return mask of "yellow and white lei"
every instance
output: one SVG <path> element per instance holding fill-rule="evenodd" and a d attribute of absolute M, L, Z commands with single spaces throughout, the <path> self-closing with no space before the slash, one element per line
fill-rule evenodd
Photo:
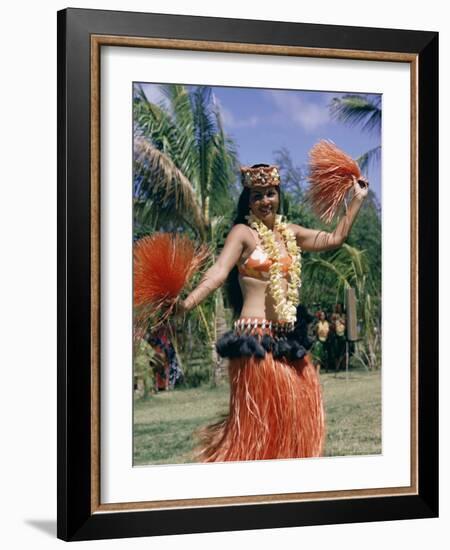
<path fill-rule="evenodd" d="M 276 214 L 274 229 L 280 233 L 284 241 L 286 249 L 292 260 L 291 264 L 288 271 L 288 285 L 287 292 L 284 292 L 282 286 L 282 275 L 279 249 L 276 243 L 275 232 L 268 228 L 262 221 L 252 214 L 247 217 L 249 226 L 256 230 L 261 240 L 264 251 L 272 261 L 272 264 L 269 271 L 270 276 L 269 291 L 275 302 L 275 310 L 281 319 L 291 322 L 296 322 L 296 309 L 299 302 L 299 290 L 301 286 L 301 251 L 297 244 L 295 236 L 286 223 L 282 221 L 282 216 Z"/>

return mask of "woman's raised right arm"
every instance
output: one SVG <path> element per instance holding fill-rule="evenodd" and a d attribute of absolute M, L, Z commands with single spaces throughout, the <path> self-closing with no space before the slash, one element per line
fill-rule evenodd
<path fill-rule="evenodd" d="M 238 261 L 248 241 L 248 233 L 242 224 L 238 224 L 232 228 L 225 241 L 224 246 L 221 252 L 213 266 L 207 270 L 196 288 L 192 290 L 185 300 L 181 302 L 181 309 L 185 311 L 189 311 L 198 305 L 225 282 L 230 271 Z"/>

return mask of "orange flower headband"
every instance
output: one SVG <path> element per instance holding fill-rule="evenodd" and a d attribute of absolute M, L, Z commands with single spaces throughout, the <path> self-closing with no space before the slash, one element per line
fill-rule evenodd
<path fill-rule="evenodd" d="M 273 165 L 268 166 L 261 166 L 255 167 L 241 166 L 241 179 L 243 187 L 251 188 L 257 186 L 259 187 L 280 186 L 280 175 L 277 166 Z"/>

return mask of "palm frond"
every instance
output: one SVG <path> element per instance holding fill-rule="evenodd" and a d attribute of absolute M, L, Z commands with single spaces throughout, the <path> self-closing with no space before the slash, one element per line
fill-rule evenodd
<path fill-rule="evenodd" d="M 369 172 L 370 166 L 377 162 L 379 162 L 381 154 L 381 145 L 371 149 L 356 159 L 357 162 L 360 168 L 362 173 L 367 176 Z"/>
<path fill-rule="evenodd" d="M 160 202 L 164 204 L 172 200 L 176 209 L 191 219 L 194 224 L 199 228 L 201 234 L 204 234 L 205 228 L 205 220 L 199 207 L 195 191 L 190 181 L 169 157 L 144 138 L 137 136 L 134 141 L 134 148 L 135 160 L 138 171 L 146 175 L 143 185 L 150 193 L 161 192 Z"/>
<path fill-rule="evenodd" d="M 198 181 L 199 158 L 196 143 L 196 131 L 192 99 L 186 87 L 182 85 L 170 84 L 160 86 L 161 91 L 169 101 L 173 122 L 177 129 L 177 133 L 179 152 L 177 165 L 190 180 L 197 191 Z"/>
<path fill-rule="evenodd" d="M 226 210 L 234 210 L 233 191 L 233 186 L 236 181 L 239 170 L 238 156 L 234 142 L 226 134 L 224 130 L 220 110 L 215 100 L 214 94 L 211 94 L 212 112 L 214 117 L 216 132 L 212 137 L 207 152 L 208 178 L 208 193 L 214 196 L 214 206 L 211 211 L 211 215 L 219 214 Z"/>
<path fill-rule="evenodd" d="M 312 278 L 318 275 L 320 271 L 325 270 L 329 271 L 335 275 L 338 284 L 341 284 L 344 288 L 350 286 L 349 276 L 350 272 L 345 266 L 339 265 L 336 261 L 330 260 L 326 260 L 322 258 L 310 258 L 306 264 L 305 262 L 304 270 L 308 272 Z"/>
<path fill-rule="evenodd" d="M 162 202 L 157 193 L 156 196 L 151 196 L 145 200 L 135 201 L 133 208 L 134 220 L 134 237 L 138 238 L 161 230 L 169 232 L 177 232 L 182 227 L 187 226 L 194 229 L 194 234 L 196 233 L 193 222 L 180 212 L 174 207 L 173 201 Z"/>
<path fill-rule="evenodd" d="M 153 143 L 156 148 L 162 151 L 172 159 L 177 164 L 183 155 L 179 144 L 180 140 L 178 130 L 170 116 L 163 107 L 150 102 L 144 97 L 135 98 L 134 103 L 134 110 L 135 132 L 135 136 L 143 136 L 149 141 Z"/>
<path fill-rule="evenodd" d="M 336 119 L 353 125 L 358 124 L 362 124 L 362 129 L 367 131 L 378 130 L 381 126 L 381 107 L 378 99 L 369 99 L 367 96 L 359 94 L 347 94 L 342 97 L 333 99 L 330 105 L 330 114 Z"/>
<path fill-rule="evenodd" d="M 364 250 L 359 250 L 351 246 L 346 243 L 345 242 L 339 250 L 338 250 L 337 254 L 340 259 L 345 261 L 343 257 L 345 255 L 350 261 L 353 267 L 354 272 L 356 277 L 363 277 L 368 271 L 368 265 L 365 252 Z"/>
<path fill-rule="evenodd" d="M 170 84 L 158 87 L 165 99 L 158 105 L 149 102 L 143 90 L 136 86 L 134 97 L 135 142 L 135 199 L 149 201 L 145 207 L 139 205 L 135 215 L 145 227 L 163 223 L 167 225 L 171 222 L 168 215 L 172 209 L 174 220 L 186 222 L 190 226 L 197 224 L 200 216 L 202 232 L 210 231 L 210 218 L 232 209 L 232 190 L 237 174 L 237 156 L 233 142 L 224 132 L 218 107 L 209 87 L 196 87 L 191 90 L 186 86 Z M 190 182 L 189 195 L 184 195 L 182 181 Z M 157 150 L 165 156 L 159 156 Z"/>
<path fill-rule="evenodd" d="M 199 160 L 199 174 L 202 202 L 202 206 L 205 206 L 206 195 L 209 195 L 210 171 L 210 167 L 208 162 L 210 155 L 210 150 L 213 145 L 213 141 L 216 131 L 214 120 L 211 114 L 210 107 L 211 92 L 209 87 L 202 87 L 197 88 L 193 94 L 192 99 L 196 133 L 196 141 Z"/>
<path fill-rule="evenodd" d="M 345 243 L 341 247 L 327 258 L 312 256 L 307 259 L 304 264 L 304 270 L 311 280 L 315 281 L 326 273 L 333 275 L 334 280 L 333 284 L 337 284 L 340 291 L 348 287 L 355 287 L 362 293 L 367 290 L 369 269 L 365 251 L 359 250 Z"/>

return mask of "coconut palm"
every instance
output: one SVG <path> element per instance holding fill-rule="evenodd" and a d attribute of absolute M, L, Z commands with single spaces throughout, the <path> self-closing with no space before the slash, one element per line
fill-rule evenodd
<path fill-rule="evenodd" d="M 211 246 L 213 262 L 224 219 L 223 213 L 232 209 L 231 187 L 235 182 L 238 169 L 237 157 L 234 145 L 224 131 L 219 108 L 209 87 L 198 87 L 190 90 L 181 85 L 170 84 L 159 86 L 164 98 L 159 104 L 149 102 L 142 87 L 138 85 L 135 90 L 134 103 L 134 191 L 135 236 L 160 229 L 171 230 L 187 230 L 195 237 Z M 213 364 L 218 364 L 214 343 L 218 324 L 223 326 L 223 320 L 216 315 L 223 310 L 220 289 L 215 296 L 212 315 L 208 315 L 208 310 L 199 306 L 194 313 L 204 325 L 210 342 Z"/>
<path fill-rule="evenodd" d="M 352 125 L 360 125 L 363 131 L 379 131 L 381 127 L 381 95 L 346 94 L 339 98 L 333 98 L 330 105 L 330 114 L 336 119 L 342 122 Z M 379 161 L 381 150 L 381 146 L 377 146 L 360 156 L 357 160 L 362 172 L 367 173 L 370 165 L 374 162 Z"/>
<path fill-rule="evenodd" d="M 167 102 L 157 105 L 148 101 L 141 87 L 137 87 L 134 102 L 135 136 L 134 141 L 135 163 L 135 200 L 140 203 L 147 203 L 147 210 L 137 208 L 134 217 L 141 223 L 152 222 L 152 225 L 163 226 L 170 220 L 190 229 L 204 241 L 209 239 L 211 218 L 222 213 L 231 203 L 230 188 L 236 178 L 237 168 L 236 153 L 232 141 L 225 135 L 219 111 L 209 87 L 200 87 L 190 92 L 182 85 L 165 85 L 160 88 Z M 153 209 L 148 206 L 149 202 L 158 207 Z"/>

